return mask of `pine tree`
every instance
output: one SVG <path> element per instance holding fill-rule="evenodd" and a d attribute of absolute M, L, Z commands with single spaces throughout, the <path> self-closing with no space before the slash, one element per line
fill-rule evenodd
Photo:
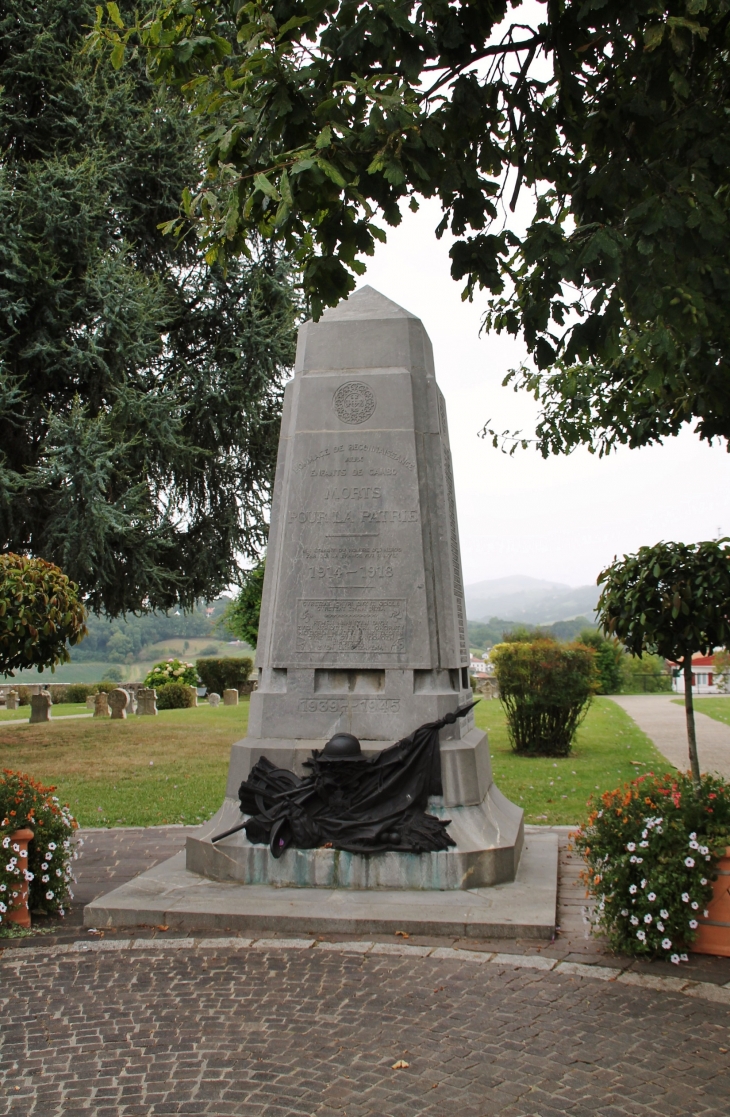
<path fill-rule="evenodd" d="M 205 263 L 195 244 L 163 235 L 158 226 L 178 214 L 183 190 L 205 176 L 195 118 L 181 100 L 152 84 L 139 62 L 116 72 L 81 52 L 95 12 L 87 0 L 6 0 L 0 11 L 0 431 L 0 548 L 56 562 L 80 586 L 89 607 L 115 615 L 128 611 L 191 605 L 236 580 L 242 559 L 257 556 L 266 539 L 266 515 L 277 445 L 283 380 L 293 360 L 298 303 L 289 261 L 261 247 L 224 269 Z"/>

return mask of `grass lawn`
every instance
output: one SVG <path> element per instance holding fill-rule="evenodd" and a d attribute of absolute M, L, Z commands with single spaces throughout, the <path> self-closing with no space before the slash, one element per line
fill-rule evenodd
<path fill-rule="evenodd" d="M 211 708 L 205 704 L 192 709 L 160 711 L 156 717 L 131 717 L 125 720 L 85 719 L 4 728 L 0 722 L 0 767 L 24 771 L 44 783 L 57 785 L 60 799 L 68 803 L 81 826 L 153 825 L 176 823 L 193 824 L 211 817 L 223 799 L 231 743 L 245 735 L 248 717 L 248 701 L 238 706 Z"/>
<path fill-rule="evenodd" d="M 223 796 L 231 743 L 246 734 L 248 701 L 238 706 L 161 711 L 156 718 L 131 717 L 124 721 L 85 719 L 30 726 L 0 727 L 0 766 L 22 770 L 45 783 L 57 784 L 59 797 L 68 803 L 82 826 L 153 825 L 204 821 L 219 807 Z M 669 769 L 668 763 L 624 711 L 608 698 L 594 699 L 571 756 L 563 759 L 533 759 L 512 755 L 507 738 L 504 712 L 498 700 L 482 700 L 475 710 L 477 724 L 489 731 L 494 776 L 501 790 L 524 808 L 527 822 L 574 825 L 584 817 L 586 801 L 591 793 L 613 788 L 644 771 Z M 53 708 L 56 715 L 64 708 L 60 705 Z"/>
<path fill-rule="evenodd" d="M 586 802 L 591 794 L 614 788 L 643 772 L 671 770 L 671 766 L 622 708 L 608 698 L 599 697 L 594 700 L 580 729 L 571 756 L 558 759 L 516 756 L 509 747 L 504 710 L 497 699 L 482 700 L 475 710 L 476 725 L 488 730 L 494 779 L 506 796 L 524 808 L 526 822 L 548 824 L 574 824 L 584 819 Z"/>
<path fill-rule="evenodd" d="M 88 710 L 85 703 L 61 703 L 53 705 L 51 710 L 52 718 L 55 717 L 93 713 L 93 711 Z M 0 724 L 5 721 L 29 720 L 31 708 L 29 704 L 26 706 L 22 706 L 15 710 L 0 709 Z"/>
<path fill-rule="evenodd" d="M 709 696 L 707 697 L 695 697 L 693 705 L 696 711 L 726 724 L 730 725 L 730 696 L 715 697 Z M 677 704 L 684 705 L 684 699 L 676 699 Z"/>

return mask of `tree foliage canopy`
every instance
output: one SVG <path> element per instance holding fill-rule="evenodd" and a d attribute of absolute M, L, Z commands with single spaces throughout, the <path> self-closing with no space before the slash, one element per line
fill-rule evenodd
<path fill-rule="evenodd" d="M 180 234 L 197 225 L 212 259 L 237 256 L 253 231 L 295 253 L 316 315 L 352 290 L 376 241 L 386 237 L 377 220 L 398 224 L 403 203 L 417 209 L 419 197 L 436 197 L 444 211 L 436 233 L 453 232 L 452 273 L 469 297 L 488 290 L 486 325 L 524 337 L 535 367 L 510 374 L 516 385 L 529 389 L 543 405 L 537 433 L 541 453 L 566 452 L 581 442 L 602 453 L 618 442 L 636 446 L 664 438 L 695 419 L 702 438 L 730 437 L 728 347 L 730 135 L 727 128 L 730 64 L 730 0 L 545 0 L 543 22 L 528 25 L 516 0 L 250 0 L 159 0 L 149 18 L 128 26 L 111 3 L 99 17 L 96 40 L 111 44 L 113 65 L 122 66 L 126 47 L 141 45 L 157 78 L 185 90 L 205 124 L 209 178 L 185 195 L 182 214 L 169 225 Z M 523 235 L 509 228 L 508 213 L 523 186 L 535 190 L 535 217 Z"/>
<path fill-rule="evenodd" d="M 254 648 L 257 646 L 265 569 L 265 558 L 240 577 L 240 589 L 235 599 L 227 605 L 219 621 L 219 627 L 225 630 L 235 637 L 244 641 Z"/>
<path fill-rule="evenodd" d="M 265 513 L 277 447 L 282 380 L 293 359 L 297 305 L 288 266 L 270 247 L 223 267 L 202 261 L 195 245 L 164 236 L 157 226 L 177 215 L 182 190 L 196 187 L 204 173 L 197 124 L 183 100 L 150 82 L 139 60 L 118 72 L 81 53 L 95 12 L 88 0 L 7 0 L 0 13 L 0 469 L 0 548 L 33 553 L 58 563 L 78 584 L 91 607 L 113 616 L 128 610 L 163 609 L 214 597 L 235 578 L 242 558 L 255 556 L 266 539 Z"/>
<path fill-rule="evenodd" d="M 57 567 L 40 559 L 7 553 L 0 555 L 0 675 L 13 675 L 15 670 L 54 668 L 56 664 L 70 661 L 67 644 L 76 645 L 86 634 L 86 611 L 79 599 L 78 587 Z"/>
<path fill-rule="evenodd" d="M 641 547 L 637 554 L 616 561 L 599 575 L 598 582 L 603 588 L 597 607 L 598 621 L 608 633 L 619 638 L 631 653 L 640 656 L 646 650 L 678 663 L 698 652 L 709 654 L 717 647 L 730 645 L 730 538 L 696 544 L 660 543 L 652 547 Z"/>

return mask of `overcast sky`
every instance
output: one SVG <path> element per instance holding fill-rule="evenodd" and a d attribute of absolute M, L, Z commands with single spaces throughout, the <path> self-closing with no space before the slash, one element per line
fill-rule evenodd
<path fill-rule="evenodd" d="M 448 239 L 437 241 L 433 232 L 441 214 L 437 206 L 426 203 L 418 214 L 407 212 L 400 227 L 388 231 L 388 244 L 379 245 L 363 280 L 422 319 L 434 345 L 437 378 L 446 398 L 453 458 L 465 583 L 519 574 L 575 585 L 591 583 L 611 558 L 663 540 L 691 542 L 729 533 L 730 457 L 720 445 L 709 447 L 688 430 L 661 446 L 638 450 L 623 449 L 601 460 L 581 449 L 568 456 L 545 460 L 532 448 L 508 458 L 477 435 L 490 418 L 495 429 L 530 429 L 537 414 L 536 405 L 528 396 L 500 387 L 505 373 L 520 362 L 525 350 L 513 339 L 478 333 L 486 300 L 462 304 L 459 285 L 449 277 Z"/>

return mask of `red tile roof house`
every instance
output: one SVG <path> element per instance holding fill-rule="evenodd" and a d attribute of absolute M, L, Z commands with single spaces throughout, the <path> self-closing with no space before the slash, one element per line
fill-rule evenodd
<path fill-rule="evenodd" d="M 693 672 L 692 677 L 693 693 L 700 694 L 718 694 L 723 692 L 718 689 L 714 654 L 707 656 L 695 653 L 692 657 L 692 666 Z M 676 693 L 684 694 L 684 675 L 678 664 L 670 662 L 669 664 L 672 669 L 673 677 L 673 688 Z"/>

